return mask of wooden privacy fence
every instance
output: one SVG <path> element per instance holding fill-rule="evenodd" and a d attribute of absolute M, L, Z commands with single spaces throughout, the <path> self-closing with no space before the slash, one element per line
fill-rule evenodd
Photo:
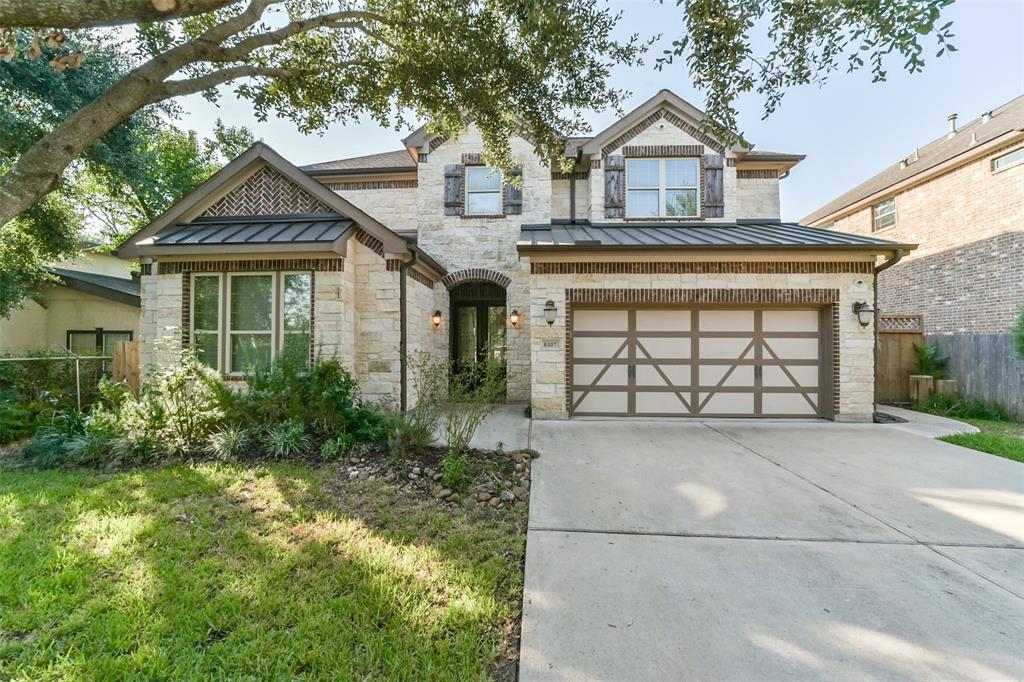
<path fill-rule="evenodd" d="M 113 347 L 112 371 L 114 380 L 126 382 L 135 395 L 138 395 L 140 384 L 140 370 L 139 341 L 114 342 Z"/>
<path fill-rule="evenodd" d="M 908 377 L 917 370 L 917 362 L 913 345 L 923 345 L 925 341 L 924 336 L 923 315 L 880 315 L 878 319 L 878 340 L 877 377 L 875 387 L 875 400 L 879 403 L 890 403 L 909 402 L 910 398 Z"/>

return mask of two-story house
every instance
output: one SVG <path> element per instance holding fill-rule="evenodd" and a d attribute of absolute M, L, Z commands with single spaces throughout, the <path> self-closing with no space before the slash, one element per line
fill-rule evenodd
<path fill-rule="evenodd" d="M 1010 331 L 1024 303 L 1024 95 L 958 127 L 956 114 L 949 117 L 947 133 L 925 145 L 912 150 L 895 163 L 803 218 L 808 225 L 831 228 L 849 233 L 919 243 L 921 247 L 880 276 L 879 311 L 896 315 L 923 315 L 925 335 L 953 356 L 948 372 L 968 395 L 999 403 L 1024 417 L 1024 364 L 1015 355 Z"/>
<path fill-rule="evenodd" d="M 870 310 L 876 266 L 909 250 L 912 245 L 779 222 L 779 180 L 804 157 L 724 144 L 704 131 L 702 112 L 669 91 L 661 91 L 596 136 L 566 140 L 566 155 L 576 161 L 573 173 L 563 173 L 524 139 L 511 140 L 519 183 L 481 164 L 481 133 L 471 124 L 458 138 L 444 139 L 421 129 L 404 138 L 402 150 L 296 167 L 265 145 L 258 143 L 124 244 L 118 254 L 142 262 L 143 362 L 165 362 L 180 345 L 194 345 L 208 363 L 233 378 L 287 350 L 339 358 L 353 370 L 366 396 L 414 403 L 407 359 L 420 351 L 449 357 L 459 365 L 493 356 L 506 364 L 509 400 L 530 402 L 535 419 L 592 415 L 796 417 L 871 420 L 873 409 L 873 330 Z"/>

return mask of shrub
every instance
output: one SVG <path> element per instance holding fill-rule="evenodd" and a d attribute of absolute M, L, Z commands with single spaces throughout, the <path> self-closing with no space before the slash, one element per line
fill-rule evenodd
<path fill-rule="evenodd" d="M 233 426 L 225 426 L 209 434 L 207 447 L 211 455 L 222 461 L 229 461 L 239 458 L 249 446 L 251 438 L 249 430 Z"/>
<path fill-rule="evenodd" d="M 466 470 L 468 463 L 467 455 L 463 452 L 458 452 L 448 451 L 442 461 L 442 482 L 444 486 L 453 490 L 459 491 L 463 490 L 467 482 Z"/>
<path fill-rule="evenodd" d="M 949 356 L 943 353 L 940 347 L 937 343 L 929 343 L 921 346 L 913 344 L 914 352 L 918 362 L 918 374 L 926 375 L 930 375 L 937 379 L 943 378 L 944 374 L 944 370 L 949 361 Z"/>
<path fill-rule="evenodd" d="M 275 425 L 267 429 L 262 440 L 262 444 L 267 453 L 272 456 L 278 458 L 292 457 L 303 453 L 309 446 L 309 440 L 302 422 L 294 419 L 290 419 Z"/>
<path fill-rule="evenodd" d="M 334 460 L 343 457 L 349 450 L 352 444 L 349 438 L 344 435 L 340 435 L 325 441 L 321 448 L 321 457 L 328 460 Z"/>
<path fill-rule="evenodd" d="M 73 464 L 77 465 L 94 463 L 91 458 L 99 454 L 98 449 L 102 444 L 102 436 L 99 430 L 90 435 L 85 414 L 77 412 L 56 413 L 49 423 L 39 428 L 32 441 L 24 450 L 24 454 L 41 466 L 48 467 L 63 464 Z"/>

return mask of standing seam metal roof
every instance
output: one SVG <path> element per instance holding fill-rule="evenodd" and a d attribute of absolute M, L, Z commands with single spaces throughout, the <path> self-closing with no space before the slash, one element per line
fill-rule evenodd
<path fill-rule="evenodd" d="M 308 215 L 265 216 L 243 216 L 199 218 L 190 223 L 180 224 L 158 236 L 154 242 L 156 246 L 195 244 L 199 245 L 230 244 L 309 243 L 332 243 L 353 227 L 353 221 L 339 214 L 314 214 Z"/>

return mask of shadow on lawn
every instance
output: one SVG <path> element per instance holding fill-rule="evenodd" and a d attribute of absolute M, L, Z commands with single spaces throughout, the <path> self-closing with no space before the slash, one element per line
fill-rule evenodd
<path fill-rule="evenodd" d="M 524 543 L 517 520 L 495 516 L 473 518 L 407 502 L 377 486 L 360 486 L 341 502 L 324 492 L 324 482 L 335 469 L 285 465 L 251 468 L 240 464 L 134 470 L 116 474 L 76 471 L 0 471 L 0 668 L 13 677 L 99 678 L 150 677 L 362 678 L 475 679 L 495 673 L 488 667 L 506 644 L 507 628 L 516 625 Z"/>

